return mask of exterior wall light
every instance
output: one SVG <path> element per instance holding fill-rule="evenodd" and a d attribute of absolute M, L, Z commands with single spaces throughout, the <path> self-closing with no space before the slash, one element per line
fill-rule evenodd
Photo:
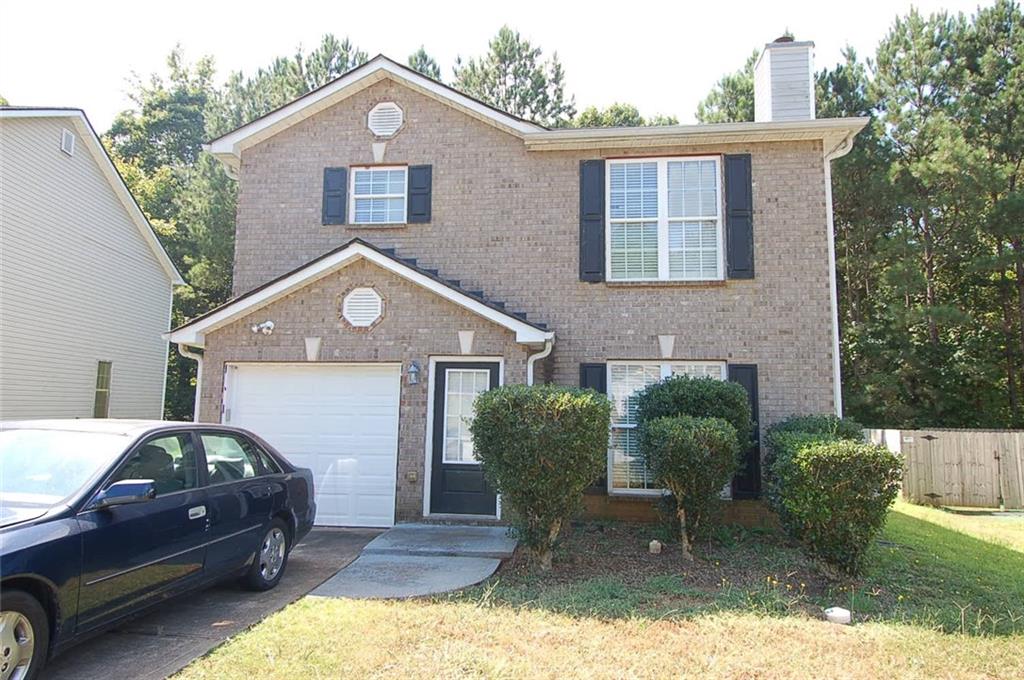
<path fill-rule="evenodd" d="M 412 361 L 407 370 L 407 376 L 408 384 L 415 385 L 419 383 L 419 377 L 421 369 L 419 363 L 416 361 Z"/>

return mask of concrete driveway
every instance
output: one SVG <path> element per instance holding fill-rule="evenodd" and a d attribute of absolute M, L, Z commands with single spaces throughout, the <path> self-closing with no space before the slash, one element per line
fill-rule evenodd
<path fill-rule="evenodd" d="M 233 583 L 228 583 L 170 601 L 118 628 L 82 643 L 55 659 L 45 672 L 43 677 L 54 680 L 106 680 L 113 678 L 160 680 L 179 670 L 226 639 L 308 593 L 356 558 L 364 546 L 381 532 L 372 530 L 342 529 L 314 529 L 291 553 L 285 576 L 274 590 L 263 593 L 250 592 Z"/>

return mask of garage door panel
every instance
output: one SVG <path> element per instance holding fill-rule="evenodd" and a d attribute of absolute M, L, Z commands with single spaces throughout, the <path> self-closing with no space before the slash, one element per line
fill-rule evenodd
<path fill-rule="evenodd" d="M 228 397 L 232 409 L 231 423 L 254 431 L 276 447 L 293 463 L 313 470 L 318 508 L 317 524 L 350 526 L 391 526 L 394 522 L 400 377 L 398 366 L 365 365 L 240 364 L 234 366 Z"/>

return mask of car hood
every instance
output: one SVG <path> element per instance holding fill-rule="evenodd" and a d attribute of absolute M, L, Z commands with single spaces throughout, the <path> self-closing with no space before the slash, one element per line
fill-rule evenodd
<path fill-rule="evenodd" d="M 10 502 L 6 499 L 0 503 L 0 528 L 32 520 L 42 516 L 48 512 L 50 506 L 35 504 Z"/>

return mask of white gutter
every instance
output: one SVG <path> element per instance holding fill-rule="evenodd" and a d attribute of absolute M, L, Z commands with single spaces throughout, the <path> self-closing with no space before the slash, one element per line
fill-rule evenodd
<path fill-rule="evenodd" d="M 842 397 L 840 347 L 839 319 L 835 240 L 831 172 L 831 161 L 846 155 L 852 148 L 852 139 L 855 133 L 849 134 L 837 145 L 831 150 L 826 150 L 823 156 L 825 184 L 825 193 L 827 217 L 829 274 L 830 299 L 832 315 L 834 394 L 835 413 L 837 417 L 842 417 L 843 408 Z"/>
<path fill-rule="evenodd" d="M 199 422 L 202 380 L 203 364 L 203 355 L 192 352 L 185 348 L 188 346 L 179 343 L 177 346 L 179 354 L 183 357 L 197 361 L 196 383 L 193 420 L 195 422 Z"/>
<path fill-rule="evenodd" d="M 527 364 L 527 385 L 534 385 L 534 366 L 535 362 L 548 356 L 549 356 L 553 348 L 553 339 L 545 340 L 544 349 L 528 357 Z"/>

